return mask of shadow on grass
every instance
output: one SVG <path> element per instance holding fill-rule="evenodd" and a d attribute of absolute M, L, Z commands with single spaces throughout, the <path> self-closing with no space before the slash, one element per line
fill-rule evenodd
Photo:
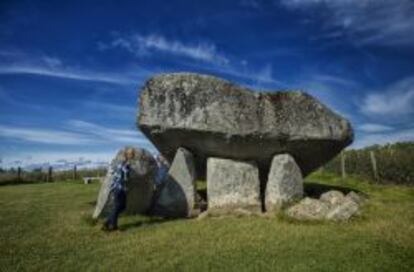
<path fill-rule="evenodd" d="M 38 184 L 47 183 L 43 181 L 39 181 L 23 180 L 3 180 L 5 181 L 0 181 L 0 187 L 3 186 L 9 186 L 13 185 L 14 186 L 21 185 L 34 184 Z"/>
<path fill-rule="evenodd" d="M 95 200 L 93 201 L 87 202 L 88 205 L 91 206 L 95 207 L 97 203 L 97 201 Z"/>
<path fill-rule="evenodd" d="M 154 225 L 158 225 L 164 223 L 173 221 L 178 219 L 170 218 L 150 217 L 148 219 L 144 219 L 138 220 L 134 222 L 126 223 L 119 226 L 119 230 L 122 231 L 126 231 L 130 229 L 137 228 L 146 227 Z"/>
<path fill-rule="evenodd" d="M 157 224 L 166 223 L 164 222 L 175 220 L 173 219 L 167 219 L 156 217 L 146 217 L 148 218 L 143 218 L 139 219 L 134 222 L 125 223 L 120 225 L 119 228 L 120 231 L 125 231 L 129 229 L 142 227 L 149 226 Z M 105 221 L 105 218 L 95 219 L 92 216 L 92 214 L 85 214 L 81 216 L 81 221 L 87 225 L 93 227 Z"/>
<path fill-rule="evenodd" d="M 336 190 L 341 192 L 346 195 L 347 194 L 352 191 L 353 191 L 359 194 L 366 196 L 366 194 L 356 189 L 342 186 L 332 185 L 328 185 L 315 182 L 307 182 L 305 183 L 304 184 L 304 190 L 305 196 L 307 196 L 313 198 L 319 198 L 322 194 L 332 190 Z"/>

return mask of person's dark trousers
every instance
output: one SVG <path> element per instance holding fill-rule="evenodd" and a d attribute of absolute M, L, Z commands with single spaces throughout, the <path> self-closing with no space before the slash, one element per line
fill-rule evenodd
<path fill-rule="evenodd" d="M 116 190 L 113 192 L 114 196 L 114 205 L 111 212 L 108 217 L 107 222 L 106 220 L 106 225 L 115 229 L 117 228 L 118 218 L 119 214 L 126 208 L 126 192 L 122 190 Z"/>

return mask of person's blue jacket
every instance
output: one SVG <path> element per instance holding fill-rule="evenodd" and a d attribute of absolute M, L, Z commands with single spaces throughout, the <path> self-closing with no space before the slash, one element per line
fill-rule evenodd
<path fill-rule="evenodd" d="M 113 191 L 117 190 L 118 191 L 122 191 L 126 192 L 127 190 L 127 186 L 126 184 L 128 180 L 130 168 L 129 164 L 125 162 L 123 162 L 115 166 L 115 170 L 114 168 L 112 174 L 113 178 L 110 190 Z"/>
<path fill-rule="evenodd" d="M 162 185 L 163 181 L 164 182 L 169 170 L 167 166 L 163 164 L 161 164 L 158 168 L 156 174 L 155 180 L 155 184 L 157 187 L 161 185 Z"/>

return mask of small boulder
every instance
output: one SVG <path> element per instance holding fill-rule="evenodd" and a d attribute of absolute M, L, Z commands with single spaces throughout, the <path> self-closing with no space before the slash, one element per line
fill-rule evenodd
<path fill-rule="evenodd" d="M 364 204 L 362 203 L 366 200 L 364 198 L 355 192 L 353 191 L 349 192 L 346 196 L 346 198 L 347 198 L 352 200 L 359 205 Z"/>
<path fill-rule="evenodd" d="M 152 213 L 159 216 L 175 218 L 180 217 L 190 217 L 193 213 L 196 195 L 195 186 L 196 174 L 193 155 L 187 150 L 180 147 L 177 151 L 165 181 L 164 181 L 154 205 Z"/>
<path fill-rule="evenodd" d="M 101 185 L 95 209 L 93 215 L 95 219 L 99 217 L 106 216 L 113 206 L 113 198 L 110 189 L 113 179 L 113 169 L 125 159 L 125 154 L 127 150 L 132 150 L 133 156 L 129 161 L 130 167 L 130 173 L 127 185 L 127 189 L 126 212 L 134 214 L 137 213 L 146 213 L 150 206 L 153 193 L 153 182 L 157 167 L 156 162 L 150 152 L 144 149 L 129 147 L 125 147 L 117 152 L 117 154 L 110 164 L 105 178 Z"/>
<path fill-rule="evenodd" d="M 240 209 L 256 212 L 261 212 L 260 192 L 259 171 L 255 162 L 234 161 L 234 160 L 214 158 L 209 158 L 207 161 L 207 178 L 208 206 L 209 212 L 213 211 L 219 213 L 226 213 L 234 211 L 235 213 L 239 213 Z"/>
<path fill-rule="evenodd" d="M 335 190 L 332 190 L 325 193 L 324 193 L 320 196 L 320 200 L 325 202 L 332 206 L 337 205 L 345 201 L 345 197 L 343 193 L 339 191 Z"/>
<path fill-rule="evenodd" d="M 291 217 L 300 220 L 323 220 L 329 212 L 329 205 L 326 203 L 317 199 L 314 199 L 306 197 L 301 201 L 297 204 L 287 209 L 286 214 Z"/>
<path fill-rule="evenodd" d="M 277 210 L 289 203 L 295 200 L 301 199 L 303 195 L 303 180 L 301 172 L 293 157 L 288 154 L 275 155 L 272 161 L 265 192 L 265 206 L 267 211 Z"/>
<path fill-rule="evenodd" d="M 359 208 L 358 204 L 352 200 L 348 198 L 346 198 L 343 202 L 336 206 L 332 208 L 326 216 L 326 219 L 336 221 L 345 221 L 352 217 L 352 216 L 358 212 Z"/>

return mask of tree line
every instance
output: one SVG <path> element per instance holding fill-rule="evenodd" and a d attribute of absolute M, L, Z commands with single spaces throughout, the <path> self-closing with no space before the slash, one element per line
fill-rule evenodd
<path fill-rule="evenodd" d="M 399 143 L 380 145 L 375 145 L 356 150 L 353 149 L 344 151 L 332 160 L 322 167 L 322 170 L 335 173 L 344 177 L 348 175 L 357 175 L 376 183 L 388 184 L 386 183 L 397 184 L 414 185 L 414 142 L 401 142 Z"/>
<path fill-rule="evenodd" d="M 55 171 L 52 166 L 44 168 L 38 168 L 30 170 L 26 170 L 20 167 L 5 169 L 0 168 L 0 184 L 13 184 L 34 183 L 45 182 L 68 181 L 83 181 L 83 177 L 102 177 L 106 175 L 107 168 L 103 167 L 95 168 L 86 168 L 78 169 L 75 165 L 72 169 Z"/>

